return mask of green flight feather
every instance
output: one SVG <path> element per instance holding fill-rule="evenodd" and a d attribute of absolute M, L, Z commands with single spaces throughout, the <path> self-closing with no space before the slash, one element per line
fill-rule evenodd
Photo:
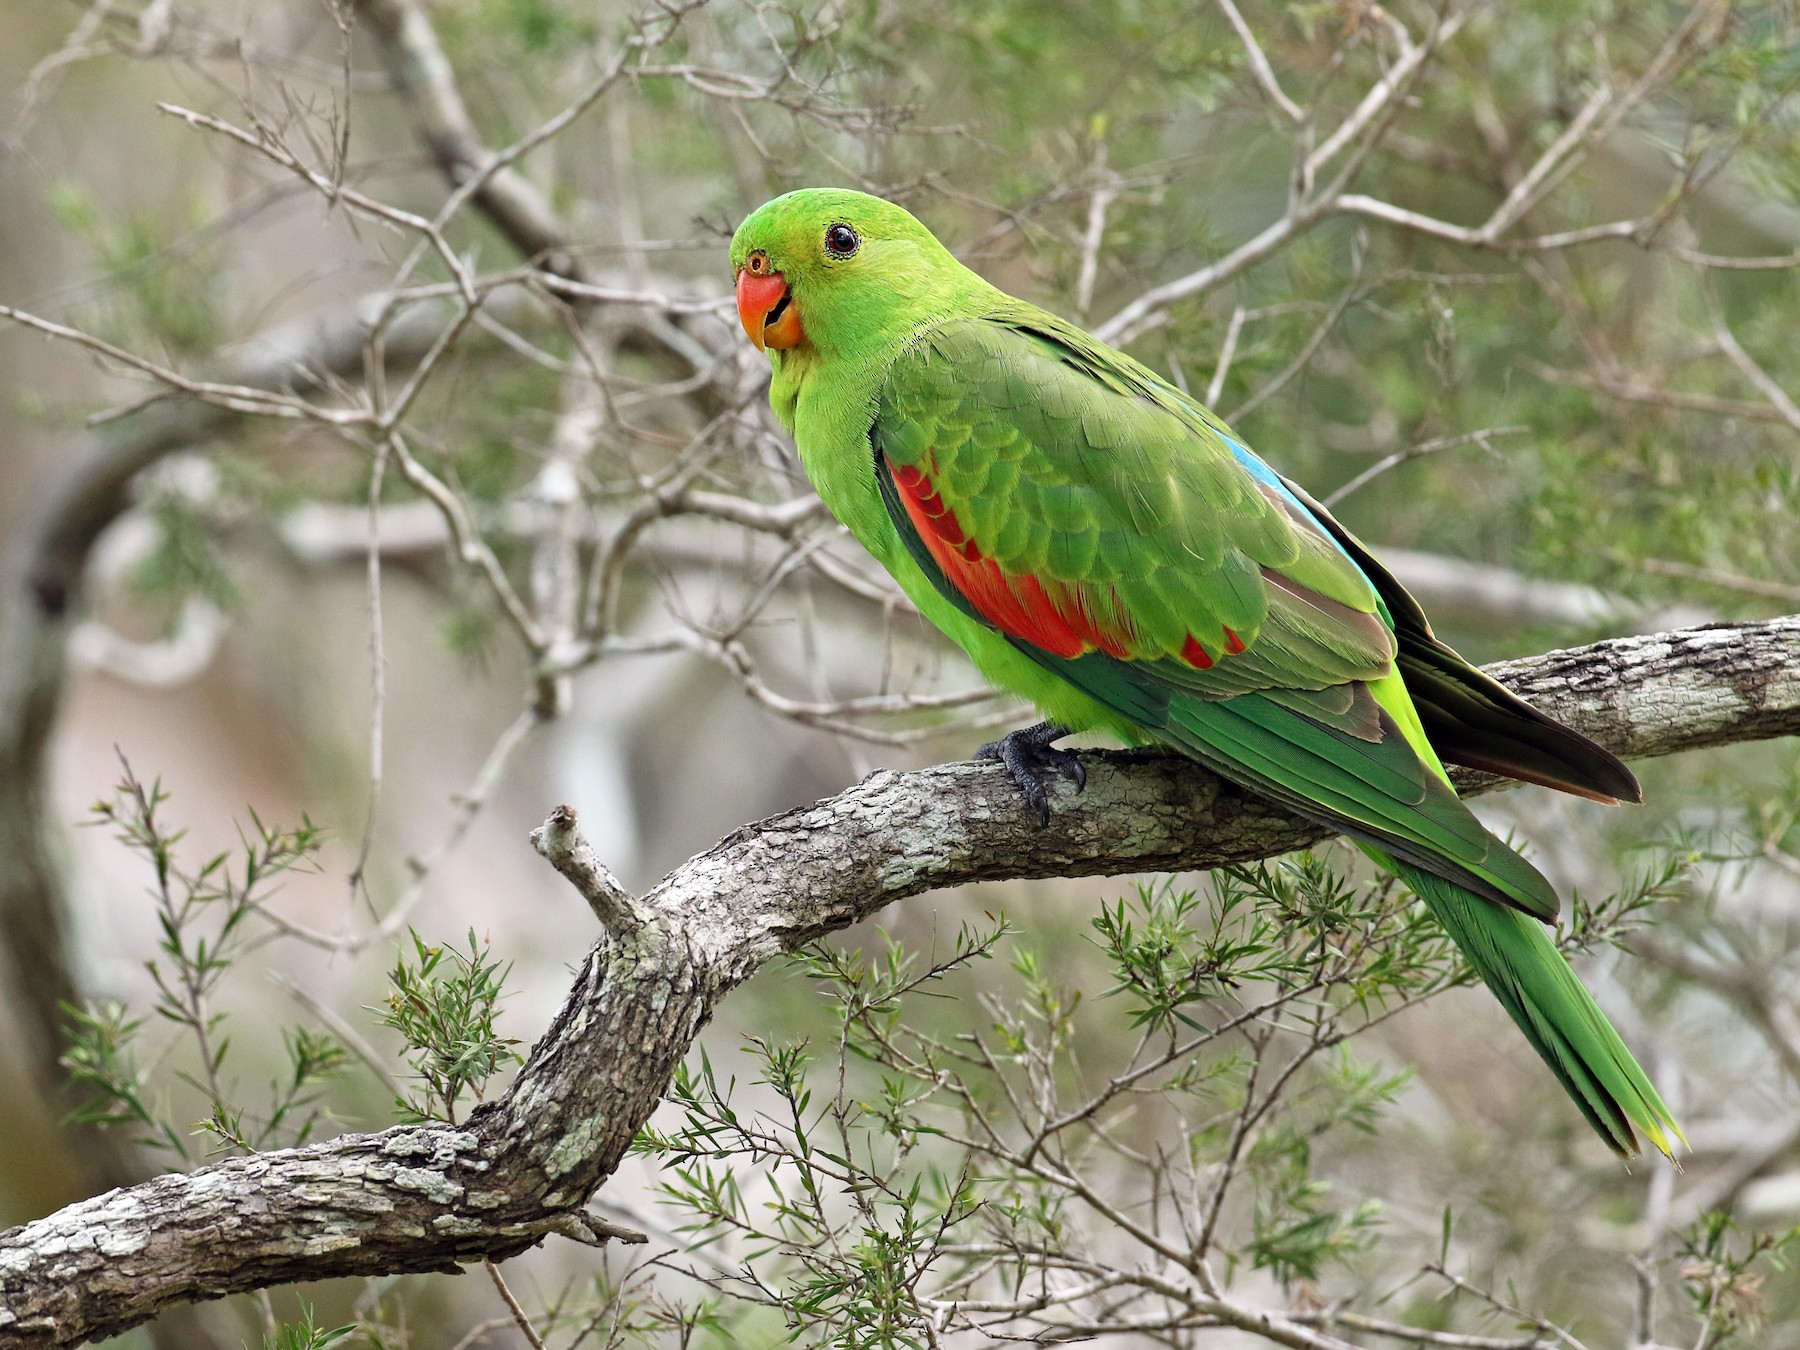
<path fill-rule="evenodd" d="M 1323 508 L 1275 474 L 1210 413 L 1143 366 L 1052 315 L 1003 294 L 959 264 L 919 222 L 896 206 L 855 192 L 811 190 L 776 199 L 746 221 L 732 241 L 734 267 L 756 250 L 785 284 L 805 337 L 774 352 L 771 398 L 824 502 L 991 680 L 1022 693 L 1060 724 L 1105 729 L 1132 743 L 1159 742 L 1356 839 L 1372 857 L 1404 878 L 1444 927 L 1602 1138 L 1621 1154 L 1636 1151 L 1635 1127 L 1667 1153 L 1681 1134 L 1660 1098 L 1542 928 L 1559 910 L 1555 892 L 1537 870 L 1478 823 L 1448 784 L 1434 741 L 1447 757 L 1604 799 L 1636 799 L 1636 782 L 1614 756 L 1523 703 L 1437 641 L 1417 604 Z M 853 229 L 856 249 L 823 249 L 826 230 Z"/>
<path fill-rule="evenodd" d="M 1601 1137 L 1622 1157 L 1638 1152 L 1632 1127 L 1640 1128 L 1658 1150 L 1672 1156 L 1676 1143 L 1687 1143 L 1674 1117 L 1543 928 L 1515 910 L 1494 906 L 1436 875 L 1371 849 L 1371 856 L 1394 870 L 1426 905 Z"/>

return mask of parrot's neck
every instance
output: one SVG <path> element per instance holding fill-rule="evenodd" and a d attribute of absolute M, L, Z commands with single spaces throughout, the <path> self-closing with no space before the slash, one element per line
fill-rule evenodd
<path fill-rule="evenodd" d="M 770 396 L 771 407 L 778 420 L 791 435 L 795 434 L 799 403 L 812 373 L 820 364 L 817 350 L 808 342 L 787 350 L 770 352 L 772 369 Z"/>
<path fill-rule="evenodd" d="M 808 343 L 779 353 L 774 365 L 770 403 L 779 420 L 791 431 L 806 474 L 833 515 L 879 556 L 888 552 L 885 539 L 876 540 L 886 520 L 873 474 L 872 452 L 868 436 L 877 394 L 900 345 L 873 345 L 858 353 L 826 353 Z"/>
<path fill-rule="evenodd" d="M 871 305 L 865 293 L 834 293 L 827 288 L 795 294 L 806 338 L 792 348 L 771 351 L 773 374 L 770 403 L 780 422 L 804 444 L 802 424 L 822 417 L 835 431 L 847 390 L 862 391 L 856 406 L 872 416 L 875 392 L 895 360 L 925 330 L 957 317 L 969 317 L 1019 304 L 938 249 L 942 258 L 920 258 L 899 283 Z M 857 428 L 858 436 L 867 428 L 867 416 Z"/>

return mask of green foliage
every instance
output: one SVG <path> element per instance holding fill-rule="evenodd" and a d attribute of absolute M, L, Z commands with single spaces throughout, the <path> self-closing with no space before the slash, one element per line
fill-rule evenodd
<path fill-rule="evenodd" d="M 411 1120 L 439 1119 L 455 1123 L 458 1103 L 468 1093 L 480 1101 L 485 1084 L 503 1065 L 520 1062 L 515 1040 L 499 1036 L 496 1025 L 504 982 L 511 966 L 497 962 L 489 946 L 469 930 L 466 952 L 450 946 L 428 944 L 411 932 L 412 956 L 400 953 L 389 976 L 390 991 L 378 1019 L 404 1038 L 404 1053 L 422 1090 L 401 1097 L 395 1105 Z"/>
<path fill-rule="evenodd" d="M 254 1113 L 240 1103 L 239 1087 L 225 1072 L 232 1045 L 226 1013 L 216 1000 L 222 982 L 250 945 L 248 922 L 265 904 L 285 875 L 314 868 L 321 834 L 308 820 L 293 830 L 265 824 L 253 810 L 237 851 L 213 854 L 193 868 L 183 862 L 180 849 L 186 831 L 168 824 L 166 807 L 170 798 L 158 779 L 146 785 L 126 765 L 114 797 L 93 806 L 91 824 L 112 828 L 118 841 L 150 865 L 161 955 L 144 963 L 157 995 L 151 1011 L 193 1046 L 198 1067 L 176 1071 L 176 1079 L 199 1094 L 207 1114 L 195 1127 L 225 1146 L 247 1152 L 306 1139 L 320 1120 L 320 1089 L 344 1063 L 344 1052 L 329 1035 L 298 1028 L 283 1033 L 288 1063 L 286 1075 L 272 1083 L 264 1106 Z M 143 1142 L 185 1163 L 194 1159 L 185 1134 L 173 1124 L 167 1095 L 152 1090 L 137 1057 L 145 1021 L 115 1002 L 70 1009 L 64 1065 L 89 1096 L 72 1114 L 79 1121 L 133 1126 Z"/>
<path fill-rule="evenodd" d="M 128 1125 L 147 1132 L 140 1141 L 186 1158 L 187 1142 L 165 1119 L 162 1111 L 146 1098 L 146 1077 L 138 1062 L 136 1047 L 144 1020 L 131 1017 L 124 1005 L 108 999 L 84 1007 L 62 1006 L 68 1021 L 62 1065 L 69 1072 L 71 1085 L 84 1096 L 70 1118 L 83 1123 L 101 1125 Z"/>
<path fill-rule="evenodd" d="M 458 658 L 464 669 L 473 674 L 485 674 L 489 668 L 500 637 L 500 627 L 495 615 L 477 601 L 470 601 L 447 611 L 441 626 L 442 641 L 446 649 Z"/>
<path fill-rule="evenodd" d="M 83 184 L 66 178 L 51 185 L 46 204 L 66 232 L 91 250 L 97 269 L 109 285 L 107 299 L 87 321 L 98 334 L 130 349 L 145 346 L 177 354 L 210 353 L 223 339 L 218 268 L 205 247 L 178 247 L 178 240 L 156 210 L 130 210 L 109 216 Z"/>
<path fill-rule="evenodd" d="M 329 1035 L 301 1026 L 282 1028 L 287 1071 L 283 1077 L 270 1081 L 266 1106 L 259 1120 L 248 1119 L 244 1109 L 234 1104 L 215 1103 L 212 1116 L 201 1123 L 203 1129 L 245 1153 L 260 1151 L 277 1138 L 296 1146 L 307 1142 L 326 1114 L 319 1106 L 325 1085 L 347 1065 L 348 1051 Z"/>
<path fill-rule="evenodd" d="M 156 546 L 137 564 L 130 581 L 143 596 L 179 601 L 196 594 L 225 609 L 237 608 L 243 597 L 221 550 L 213 522 L 209 520 L 189 497 L 178 491 L 159 491 L 147 505 L 146 512 L 155 529 Z"/>
<path fill-rule="evenodd" d="M 1695 869 L 1703 855 L 1689 842 L 1676 838 L 1657 845 L 1643 845 L 1635 850 L 1644 864 L 1626 878 L 1622 886 L 1595 903 L 1578 891 L 1570 896 L 1570 917 L 1561 940 L 1566 950 L 1587 951 L 1602 943 L 1619 944 L 1621 939 L 1648 920 L 1655 908 L 1690 894 Z"/>
<path fill-rule="evenodd" d="M 311 1306 L 302 1304 L 302 1319 L 297 1323 L 284 1323 L 271 1335 L 265 1335 L 263 1343 L 264 1350 L 326 1350 L 332 1346 L 341 1344 L 360 1329 L 353 1323 L 328 1329 L 317 1326 Z"/>
<path fill-rule="evenodd" d="M 1059 981 L 1038 948 L 997 923 L 961 931 L 944 953 L 925 959 L 886 936 L 876 954 L 817 945 L 795 959 L 825 997 L 824 1024 L 808 1039 L 745 1038 L 752 1074 L 726 1077 L 707 1053 L 678 1072 L 668 1097 L 677 1121 L 645 1129 L 635 1147 L 661 1162 L 664 1192 L 693 1248 L 744 1263 L 745 1280 L 726 1286 L 745 1312 L 775 1312 L 798 1344 L 913 1347 L 953 1324 L 1024 1338 L 1061 1337 L 1104 1303 L 1026 1293 L 1092 1278 L 1134 1290 L 1134 1316 L 1181 1318 L 1192 1283 L 1257 1269 L 1288 1285 L 1315 1285 L 1344 1274 L 1385 1230 L 1380 1196 L 1345 1182 L 1342 1162 L 1364 1139 L 1405 1127 L 1397 1108 L 1412 1076 L 1351 1052 L 1352 1038 L 1464 977 L 1454 951 L 1398 886 L 1355 884 L 1316 854 L 1283 863 L 1219 871 L 1200 893 L 1167 882 L 1103 905 L 1091 924 L 1115 985 L 1098 1001 Z M 1583 940 L 1604 940 L 1642 913 L 1634 893 L 1590 908 Z M 1010 980 L 974 979 L 1004 940 L 1012 946 Z"/>
<path fill-rule="evenodd" d="M 463 0 L 443 7 L 441 20 L 447 39 L 470 59 L 484 59 L 473 54 L 492 52 L 494 43 L 504 44 L 518 59 L 527 60 L 566 55 L 594 37 L 596 25 L 586 14 L 557 0 Z"/>
<path fill-rule="evenodd" d="M 192 1044 L 199 1068 L 176 1070 L 176 1080 L 199 1094 L 206 1113 L 193 1128 L 227 1148 L 247 1152 L 306 1141 L 327 1117 L 323 1091 L 348 1063 L 348 1051 L 332 1034 L 299 1025 L 281 1029 L 285 1066 L 254 1111 L 245 1105 L 241 1086 L 225 1072 L 233 1041 L 217 996 L 221 984 L 253 942 L 248 922 L 260 913 L 282 875 L 313 867 L 321 836 L 309 820 L 292 830 L 266 825 L 253 811 L 238 852 L 216 854 L 192 869 L 179 856 L 184 833 L 166 822 L 167 793 L 159 781 L 144 785 L 127 766 L 116 796 L 93 807 L 94 823 L 112 826 L 121 842 L 151 865 L 162 955 L 145 963 L 157 995 L 152 1011 Z M 412 959 L 401 953 L 390 976 L 391 992 L 379 1020 L 401 1034 L 421 1090 L 396 1103 L 409 1119 L 455 1119 L 458 1102 L 469 1093 L 477 1097 L 497 1069 L 519 1056 L 494 1028 L 507 970 L 470 931 L 467 950 L 427 945 L 414 934 Z M 195 1161 L 188 1134 L 176 1126 L 168 1089 L 154 1086 L 139 1057 L 146 1020 L 115 1001 L 70 1009 L 63 1065 L 87 1096 L 72 1116 L 85 1123 L 130 1126 L 142 1141 L 184 1163 Z"/>
<path fill-rule="evenodd" d="M 1284 1130 L 1261 1138 L 1250 1156 L 1250 1173 L 1258 1183 L 1254 1197 L 1251 1233 L 1236 1259 L 1246 1259 L 1252 1268 L 1265 1269 L 1286 1286 L 1298 1278 L 1316 1282 L 1327 1269 L 1374 1243 L 1381 1207 L 1377 1201 L 1367 1198 L 1345 1213 L 1328 1208 L 1332 1186 L 1312 1174 L 1309 1153 L 1303 1140 Z"/>

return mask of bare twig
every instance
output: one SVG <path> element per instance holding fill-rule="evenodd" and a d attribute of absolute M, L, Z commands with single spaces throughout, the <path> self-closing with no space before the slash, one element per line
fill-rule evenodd
<path fill-rule="evenodd" d="M 1326 140 L 1304 158 L 1300 192 L 1282 216 L 1216 262 L 1145 292 L 1096 328 L 1095 333 L 1105 341 L 1125 343 L 1162 321 L 1170 305 L 1206 293 L 1269 257 L 1294 238 L 1312 229 L 1330 214 L 1342 209 L 1337 201 L 1385 126 L 1397 103 L 1434 54 L 1460 31 L 1474 10 L 1468 5 L 1440 14 L 1422 41 L 1407 43 L 1401 55 L 1367 91 L 1355 109 Z M 1328 185 L 1314 190 L 1317 173 L 1348 148 L 1350 152 Z"/>
<path fill-rule="evenodd" d="M 1215 407 L 1223 393 L 1225 382 L 1228 377 L 1246 314 L 1245 306 L 1237 305 L 1233 310 L 1206 392 L 1205 402 L 1208 407 Z"/>
<path fill-rule="evenodd" d="M 1634 560 L 1631 565 L 1649 574 L 1694 581 L 1772 600 L 1785 605 L 1800 605 L 1800 585 L 1796 585 L 1746 576 L 1722 569 L 1688 564 L 1669 559 L 1645 558 Z"/>
<path fill-rule="evenodd" d="M 1392 453 L 1358 474 L 1325 497 L 1322 504 L 1332 508 L 1342 500 L 1389 471 L 1413 460 L 1471 443 L 1489 449 L 1488 441 L 1496 438 L 1529 434 L 1531 428 L 1524 425 L 1510 425 L 1433 438 Z"/>
<path fill-rule="evenodd" d="M 1289 121 L 1297 126 L 1307 121 L 1307 113 L 1285 94 L 1256 37 L 1232 0 L 1217 0 L 1220 9 L 1243 45 L 1247 62 L 1259 88 L 1271 104 Z"/>
<path fill-rule="evenodd" d="M 1364 294 L 1358 283 L 1362 265 L 1362 251 L 1359 247 L 1355 252 L 1351 276 L 1328 311 L 1287 365 L 1241 404 L 1225 415 L 1225 421 L 1235 424 L 1248 416 L 1305 370 L 1311 364 L 1319 349 L 1352 303 Z"/>
<path fill-rule="evenodd" d="M 1800 406 L 1742 347 L 1726 320 L 1714 296 L 1708 291 L 1714 323 L 1714 334 L 1720 348 L 1731 362 L 1757 390 L 1790 429 L 1800 432 Z"/>
<path fill-rule="evenodd" d="M 1558 368 L 1528 359 L 1521 362 L 1522 367 L 1548 382 L 1587 389 L 1621 401 L 1660 407 L 1672 410 L 1716 415 L 1786 425 L 1788 420 L 1781 411 L 1767 402 L 1732 398 L 1668 389 L 1654 382 L 1611 371 L 1592 373 Z"/>
<path fill-rule="evenodd" d="M 1098 270 L 1099 255 L 1103 244 L 1108 210 L 1119 191 L 1116 179 L 1106 168 L 1106 143 L 1102 140 L 1097 144 L 1093 171 L 1100 176 L 1100 181 L 1090 190 L 1087 222 L 1082 241 L 1076 288 L 1076 309 L 1085 316 L 1090 306 Z"/>
<path fill-rule="evenodd" d="M 564 805 L 556 808 L 544 824 L 532 833 L 531 840 L 536 850 L 574 885 L 606 929 L 623 934 L 632 933 L 650 919 L 649 914 L 598 858 L 579 831 L 574 808 Z"/>
<path fill-rule="evenodd" d="M 546 1344 L 508 1286 L 496 1262 L 489 1258 L 483 1263 L 486 1271 L 508 1309 L 514 1324 L 534 1350 L 547 1350 Z"/>

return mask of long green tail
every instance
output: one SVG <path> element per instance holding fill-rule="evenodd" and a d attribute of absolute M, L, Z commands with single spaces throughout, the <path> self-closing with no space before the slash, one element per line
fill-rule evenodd
<path fill-rule="evenodd" d="M 1133 718 L 1152 735 L 1216 771 L 1300 812 L 1344 830 L 1379 864 L 1400 876 L 1430 909 L 1600 1136 L 1622 1157 L 1640 1152 L 1634 1126 L 1665 1154 L 1686 1141 L 1666 1105 L 1552 941 L 1542 922 L 1559 911 L 1555 890 L 1530 863 L 1481 826 L 1455 794 L 1397 672 L 1369 685 L 1384 714 L 1383 735 L 1372 741 L 1287 705 L 1307 697 L 1306 691 L 1264 692 L 1211 701 L 1172 691 L 1132 665 L 1095 652 L 1069 660 L 1021 648 L 1075 686 Z"/>
<path fill-rule="evenodd" d="M 1665 1155 L 1673 1156 L 1674 1142 L 1687 1143 L 1667 1106 L 1540 923 L 1514 909 L 1495 904 L 1433 874 L 1370 848 L 1366 850 L 1382 865 L 1395 871 L 1414 891 L 1443 926 L 1598 1133 L 1622 1157 L 1640 1152 L 1632 1127 L 1636 1126 Z"/>

